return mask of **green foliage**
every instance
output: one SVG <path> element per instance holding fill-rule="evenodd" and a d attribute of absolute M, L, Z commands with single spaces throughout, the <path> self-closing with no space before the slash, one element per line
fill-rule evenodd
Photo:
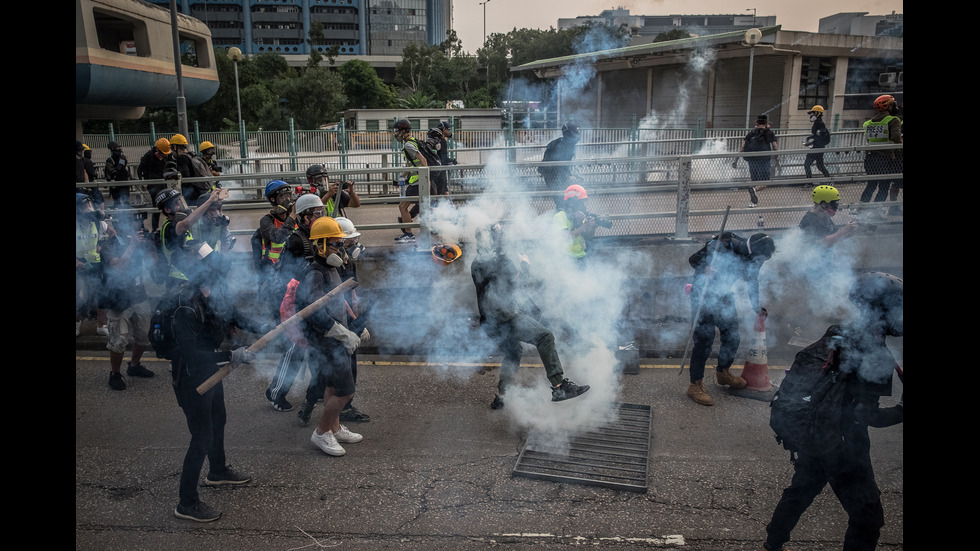
<path fill-rule="evenodd" d="M 653 40 L 654 43 L 689 38 L 689 32 L 685 29 L 670 29 L 672 30 L 662 32 L 656 35 Z"/>
<path fill-rule="evenodd" d="M 365 61 L 356 59 L 347 62 L 340 66 L 338 72 L 342 79 L 344 92 L 347 97 L 347 109 L 380 109 L 394 107 L 397 96 L 396 92 L 382 81 L 373 67 Z"/>
<path fill-rule="evenodd" d="M 323 67 L 314 67 L 305 70 L 299 78 L 283 80 L 278 94 L 284 101 L 284 109 L 295 120 L 296 128 L 307 129 L 314 129 L 326 123 L 338 121 L 347 102 L 343 89 L 343 83 L 338 73 Z"/>

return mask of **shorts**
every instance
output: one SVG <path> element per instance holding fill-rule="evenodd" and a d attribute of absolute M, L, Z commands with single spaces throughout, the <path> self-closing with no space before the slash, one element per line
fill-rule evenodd
<path fill-rule="evenodd" d="M 108 336 L 107 349 L 114 353 L 124 353 L 130 343 L 148 350 L 150 343 L 148 336 L 151 308 L 149 302 L 145 300 L 131 306 L 125 310 L 121 311 L 111 309 L 107 311 L 107 324 Z"/>
<path fill-rule="evenodd" d="M 419 186 L 416 182 L 416 184 L 412 184 L 406 185 L 406 197 L 419 197 Z"/>
<path fill-rule="evenodd" d="M 333 388 L 333 396 L 349 396 L 355 393 L 355 384 L 352 369 L 351 357 L 343 346 L 335 341 L 332 343 L 322 343 L 318 346 L 313 346 L 309 348 L 308 362 L 312 369 L 316 369 L 318 388 Z"/>

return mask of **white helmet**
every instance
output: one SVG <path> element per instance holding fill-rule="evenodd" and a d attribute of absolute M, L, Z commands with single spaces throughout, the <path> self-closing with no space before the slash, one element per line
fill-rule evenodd
<path fill-rule="evenodd" d="M 334 220 L 339 224 L 342 231 L 347 234 L 347 239 L 359 237 L 360 233 L 356 229 L 352 221 L 347 218 L 343 217 L 338 217 Z"/>
<path fill-rule="evenodd" d="M 296 213 L 300 214 L 309 209 L 314 208 L 321 208 L 324 206 L 319 196 L 314 193 L 308 193 L 299 197 L 296 202 Z"/>

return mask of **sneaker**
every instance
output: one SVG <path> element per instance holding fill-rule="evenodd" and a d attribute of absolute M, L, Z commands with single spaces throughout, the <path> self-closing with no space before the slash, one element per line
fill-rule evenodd
<path fill-rule="evenodd" d="M 323 434 L 318 434 L 316 428 L 311 436 L 311 442 L 325 453 L 332 456 L 343 456 L 346 452 L 344 448 L 340 445 L 332 432 L 328 430 Z"/>
<path fill-rule="evenodd" d="M 286 412 L 291 411 L 293 407 L 291 403 L 286 400 L 285 396 L 281 396 L 273 400 L 271 392 L 268 388 L 265 394 L 267 399 L 275 410 L 282 412 Z"/>
<path fill-rule="evenodd" d="M 122 377 L 121 373 L 115 373 L 111 372 L 108 383 L 110 387 L 114 390 L 122 390 L 126 389 L 126 384 Z"/>
<path fill-rule="evenodd" d="M 251 477 L 247 475 L 240 473 L 229 467 L 222 473 L 217 475 L 209 472 L 205 479 L 205 485 L 209 486 L 236 485 L 245 484 L 251 481 Z"/>
<path fill-rule="evenodd" d="M 101 325 L 97 326 L 97 334 L 100 336 L 108 336 L 108 332 L 107 327 L 106 325 Z"/>
<path fill-rule="evenodd" d="M 749 203 L 748 206 L 748 208 L 756 208 L 758 206 L 757 203 Z"/>
<path fill-rule="evenodd" d="M 345 425 L 341 425 L 339 430 L 333 434 L 338 442 L 343 443 L 356 443 L 363 440 L 363 436 L 360 434 L 352 432 Z"/>
<path fill-rule="evenodd" d="M 127 375 L 137 377 L 150 378 L 154 376 L 154 373 L 145 367 L 141 364 L 132 365 L 130 361 L 127 364 Z"/>
<path fill-rule="evenodd" d="M 298 422 L 300 426 L 305 427 L 307 426 L 311 418 L 312 413 L 315 407 L 316 403 L 308 400 L 304 400 L 304 401 L 297 413 Z"/>
<path fill-rule="evenodd" d="M 353 406 L 353 405 L 341 411 L 339 418 L 342 422 L 370 422 L 370 416 L 360 411 Z"/>
<path fill-rule="evenodd" d="M 716 380 L 719 385 L 728 386 L 733 389 L 741 389 L 747 387 L 747 381 L 740 376 L 731 374 L 729 369 L 718 369 L 716 372 Z"/>
<path fill-rule="evenodd" d="M 713 400 L 709 394 L 704 389 L 703 384 L 703 380 L 698 381 L 690 384 L 686 394 L 697 403 L 702 405 L 709 406 L 713 406 Z"/>
<path fill-rule="evenodd" d="M 402 235 L 394 239 L 395 242 L 402 243 L 410 243 L 414 242 L 416 238 L 415 238 L 414 234 L 408 233 L 403 233 Z"/>
<path fill-rule="evenodd" d="M 490 405 L 490 408 L 494 410 L 502 409 L 504 406 L 504 402 L 500 395 L 496 395 Z"/>
<path fill-rule="evenodd" d="M 187 520 L 191 520 L 199 522 L 210 522 L 219 519 L 222 513 L 204 503 L 200 501 L 193 506 L 185 506 L 178 504 L 174 510 L 175 517 Z"/>
<path fill-rule="evenodd" d="M 552 401 L 561 401 L 576 397 L 588 391 L 590 387 L 589 385 L 584 385 L 580 386 L 566 378 L 565 378 L 559 386 L 552 388 Z"/>

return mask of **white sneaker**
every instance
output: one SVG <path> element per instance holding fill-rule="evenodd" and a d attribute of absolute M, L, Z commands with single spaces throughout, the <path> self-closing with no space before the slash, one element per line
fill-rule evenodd
<path fill-rule="evenodd" d="M 338 442 L 345 443 L 356 443 L 363 440 L 363 436 L 360 434 L 352 432 L 345 425 L 341 425 L 340 429 L 333 435 Z"/>
<path fill-rule="evenodd" d="M 311 442 L 325 453 L 332 456 L 343 456 L 346 452 L 344 448 L 339 444 L 334 434 L 328 430 L 322 435 L 317 433 L 316 428 L 311 437 Z"/>

